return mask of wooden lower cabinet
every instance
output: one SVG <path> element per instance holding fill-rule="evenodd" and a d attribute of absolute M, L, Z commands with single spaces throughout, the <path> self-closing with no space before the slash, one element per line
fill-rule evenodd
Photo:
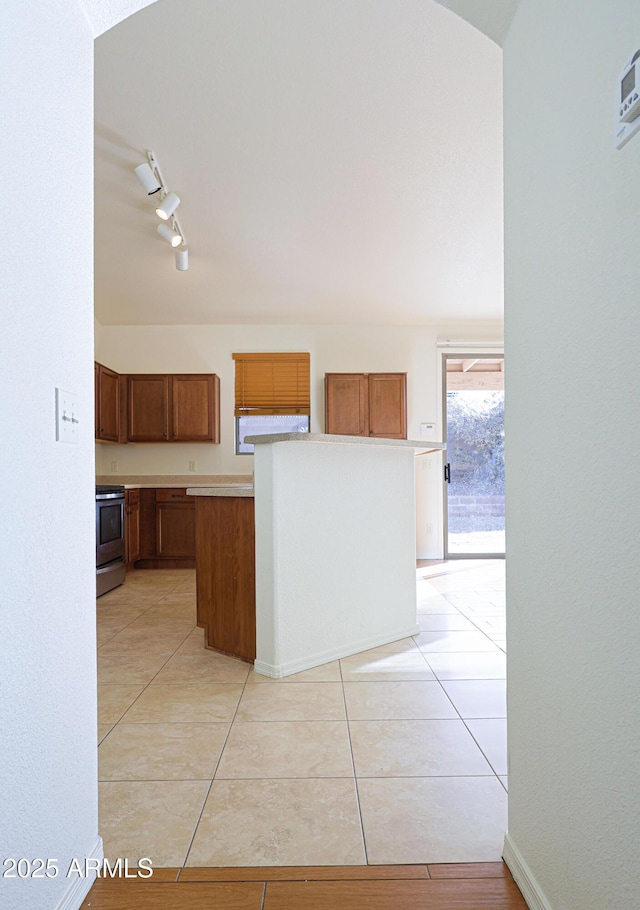
<path fill-rule="evenodd" d="M 133 568 L 135 563 L 140 557 L 140 490 L 125 490 L 125 548 L 127 569 Z"/>
<path fill-rule="evenodd" d="M 255 580 L 255 544 L 254 499 L 250 497 L 196 497 L 197 531 L 197 624 L 205 629 L 205 646 L 252 662 L 256 655 Z"/>
<path fill-rule="evenodd" d="M 195 555 L 195 524 L 194 505 L 190 503 L 174 502 L 161 502 L 156 504 L 156 558 L 160 559 L 191 558 Z"/>
<path fill-rule="evenodd" d="M 137 568 L 194 568 L 196 552 L 195 535 L 195 505 L 194 498 L 186 495 L 186 489 L 175 489 L 160 488 L 139 490 L 139 552 L 135 564 Z"/>

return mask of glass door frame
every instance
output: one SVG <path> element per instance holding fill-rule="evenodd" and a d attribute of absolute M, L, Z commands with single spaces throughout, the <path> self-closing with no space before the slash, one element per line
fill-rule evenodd
<path fill-rule="evenodd" d="M 442 440 L 447 445 L 447 360 L 474 359 L 504 359 L 504 345 L 493 345 L 489 343 L 478 346 L 461 344 L 456 346 L 448 345 L 443 345 L 440 351 L 441 362 L 440 367 Z M 449 552 L 448 507 L 449 485 L 444 478 L 444 466 L 449 463 L 448 454 L 445 449 L 442 472 L 443 498 L 443 555 L 445 560 L 464 559 L 505 559 L 505 553 L 484 553 L 480 552 L 466 553 Z"/>

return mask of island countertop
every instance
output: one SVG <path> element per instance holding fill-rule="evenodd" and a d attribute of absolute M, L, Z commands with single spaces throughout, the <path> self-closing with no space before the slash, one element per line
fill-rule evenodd
<path fill-rule="evenodd" d="M 348 445 L 359 445 L 413 448 L 417 454 L 426 454 L 446 450 L 446 444 L 442 442 L 373 437 L 352 436 L 348 435 L 305 433 L 296 432 L 294 433 L 271 434 L 246 436 L 245 442 L 255 445 L 284 442 L 335 444 Z"/>

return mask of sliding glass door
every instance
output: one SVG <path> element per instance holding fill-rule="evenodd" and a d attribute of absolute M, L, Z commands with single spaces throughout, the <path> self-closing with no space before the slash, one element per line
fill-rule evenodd
<path fill-rule="evenodd" d="M 476 355 L 444 357 L 445 419 L 447 450 L 447 464 L 445 468 L 445 558 L 505 556 L 504 469 L 504 359 L 495 355 Z"/>

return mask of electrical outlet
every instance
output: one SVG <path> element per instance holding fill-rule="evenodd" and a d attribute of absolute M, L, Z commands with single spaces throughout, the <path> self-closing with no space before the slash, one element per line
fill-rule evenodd
<path fill-rule="evenodd" d="M 110 465 L 110 469 L 111 473 L 117 473 L 119 469 L 119 467 L 118 462 L 114 460 L 115 461 L 111 461 Z"/>
<path fill-rule="evenodd" d="M 195 473 L 196 469 L 196 462 L 195 460 L 191 460 L 190 462 L 189 460 L 189 472 L 191 473 Z"/>

